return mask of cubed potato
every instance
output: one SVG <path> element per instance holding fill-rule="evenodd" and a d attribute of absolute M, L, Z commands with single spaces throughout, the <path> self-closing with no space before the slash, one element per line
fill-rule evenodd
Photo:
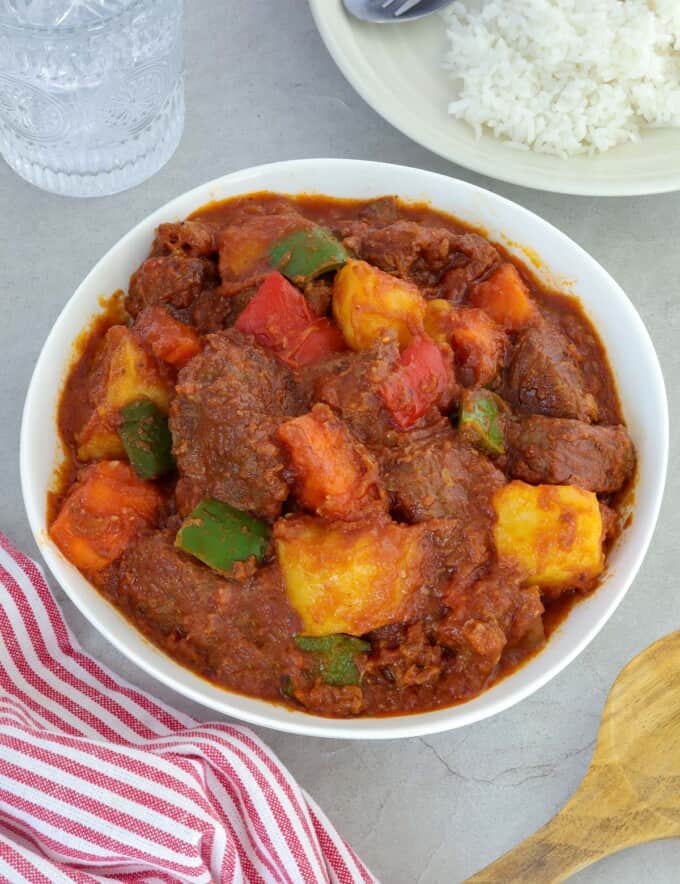
<path fill-rule="evenodd" d="M 290 603 L 300 616 L 305 635 L 323 635 L 341 633 L 360 635 L 402 618 L 413 593 L 428 581 L 431 537 L 421 525 L 403 526 L 392 523 L 331 523 L 312 517 L 300 516 L 277 521 L 274 531 L 277 554 Z"/>
<path fill-rule="evenodd" d="M 122 441 L 116 429 L 108 428 L 106 421 L 113 416 L 95 412 L 79 434 L 78 438 L 79 444 L 77 453 L 80 461 L 85 462 L 125 458 L 126 454 Z"/>
<path fill-rule="evenodd" d="M 573 485 L 543 485 L 533 486 L 520 481 L 513 481 L 498 490 L 493 496 L 493 505 L 497 518 L 493 534 L 499 559 L 515 564 L 525 576 L 525 583 L 553 589 L 586 586 L 602 572 L 604 565 L 602 518 L 596 494 Z"/>
<path fill-rule="evenodd" d="M 342 331 L 348 345 L 356 351 L 369 348 L 384 331 L 394 330 L 402 349 L 408 345 L 414 336 L 422 334 L 426 302 L 415 285 L 390 275 L 363 261 L 350 260 L 335 277 L 333 300 L 333 314 Z"/>
<path fill-rule="evenodd" d="M 104 401 L 109 408 L 119 409 L 130 402 L 140 398 L 150 399 L 164 412 L 168 412 L 170 395 L 168 382 L 163 379 L 153 358 L 144 348 L 129 328 L 117 326 L 107 332 L 105 347 L 110 347 L 110 359 L 105 387 Z"/>
<path fill-rule="evenodd" d="M 516 267 L 510 263 L 504 263 L 485 280 L 472 286 L 468 298 L 468 303 L 485 311 L 494 321 L 507 330 L 517 331 L 535 323 L 540 319 L 538 309 Z"/>
<path fill-rule="evenodd" d="M 426 308 L 424 316 L 424 328 L 429 337 L 439 344 L 450 344 L 452 331 L 452 322 L 455 306 L 449 301 L 442 299 L 434 299 L 426 303 Z"/>
<path fill-rule="evenodd" d="M 89 397 L 94 407 L 90 417 L 78 435 L 78 458 L 83 461 L 118 458 L 126 456 L 117 431 L 118 416 L 121 408 L 135 400 L 145 398 L 151 400 L 165 413 L 169 409 L 170 389 L 167 380 L 163 378 L 153 357 L 144 348 L 133 332 L 125 326 L 113 326 L 106 334 L 102 348 L 90 379 Z"/>

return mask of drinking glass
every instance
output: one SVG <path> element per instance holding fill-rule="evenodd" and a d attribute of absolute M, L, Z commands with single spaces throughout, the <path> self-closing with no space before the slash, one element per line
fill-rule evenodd
<path fill-rule="evenodd" d="M 183 50 L 182 31 L 183 0 L 0 0 L 0 152 L 11 168 L 28 181 L 44 189 L 67 196 L 99 196 L 119 192 L 140 183 L 160 169 L 172 155 L 180 139 L 184 123 Z"/>

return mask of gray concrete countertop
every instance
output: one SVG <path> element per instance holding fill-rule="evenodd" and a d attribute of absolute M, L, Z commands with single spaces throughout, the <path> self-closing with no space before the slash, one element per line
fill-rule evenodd
<path fill-rule="evenodd" d="M 0 451 L 0 529 L 28 553 L 36 554 L 23 508 L 19 480 L 19 430 L 23 401 L 36 356 L 59 310 L 96 260 L 134 224 L 172 197 L 208 179 L 257 163 L 298 157 L 331 156 L 370 158 L 426 168 L 467 179 L 511 198 L 555 224 L 584 247 L 620 282 L 637 306 L 659 352 L 669 391 L 673 427 L 680 417 L 680 296 L 680 195 L 611 200 L 559 196 L 522 189 L 471 174 L 413 144 L 374 113 L 348 85 L 325 50 L 304 0 L 206 0 L 187 4 L 187 128 L 177 153 L 160 173 L 137 189 L 103 201 L 64 200 L 28 186 L 0 162 L 0 367 L 1 389 Z M 497 717 L 465 729 L 433 737 L 378 744 L 317 740 L 261 731 L 264 738 L 318 801 L 384 884 L 434 884 L 460 881 L 540 827 L 568 799 L 587 767 L 606 693 L 623 664 L 649 643 L 680 625 L 680 550 L 677 527 L 680 487 L 678 450 L 672 444 L 668 486 L 659 526 L 640 574 L 620 608 L 590 647 L 556 679 L 523 703 Z M 577 876 L 579 882 L 669 882 L 679 880 L 680 842 L 670 841 L 626 851 Z M 163 687 L 118 655 L 51 582 L 69 623 L 88 651 L 127 678 L 202 720 L 214 716 Z"/>

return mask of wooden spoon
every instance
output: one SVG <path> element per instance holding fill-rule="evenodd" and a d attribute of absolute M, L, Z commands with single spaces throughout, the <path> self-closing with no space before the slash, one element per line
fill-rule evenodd
<path fill-rule="evenodd" d="M 470 878 L 467 882 L 495 882 L 499 884 L 559 882 L 606 856 L 633 845 L 660 839 L 680 836 L 680 634 L 679 630 L 656 642 L 632 660 L 620 673 L 609 694 L 591 764 L 579 788 L 562 810 L 540 830 L 495 862 Z"/>

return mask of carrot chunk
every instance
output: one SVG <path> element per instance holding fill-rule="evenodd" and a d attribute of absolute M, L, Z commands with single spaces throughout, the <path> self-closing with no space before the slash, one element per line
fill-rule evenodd
<path fill-rule="evenodd" d="M 380 481 L 378 464 L 372 454 L 354 437 L 346 426 L 326 405 L 318 404 L 309 413 L 285 422 L 279 427 L 278 437 L 288 452 L 292 471 L 295 477 L 295 493 L 301 504 L 325 518 L 351 521 L 387 512 L 386 496 Z"/>
<path fill-rule="evenodd" d="M 151 350 L 158 359 L 177 368 L 181 368 L 202 349 L 199 335 L 194 328 L 176 319 L 160 306 L 152 306 L 143 310 L 138 316 L 134 326 L 134 331 Z"/>
<path fill-rule="evenodd" d="M 120 556 L 134 536 L 144 527 L 155 523 L 162 500 L 160 492 L 153 484 L 140 480 L 128 464 L 118 461 L 103 461 L 83 469 L 50 528 L 51 537 L 67 558 L 77 567 L 86 573 L 100 571 Z"/>
<path fill-rule="evenodd" d="M 535 322 L 538 318 L 538 310 L 530 296 L 529 292 L 516 267 L 510 263 L 504 263 L 485 280 L 472 286 L 467 300 L 470 305 L 481 308 L 497 323 L 508 330 L 517 331 Z"/>

